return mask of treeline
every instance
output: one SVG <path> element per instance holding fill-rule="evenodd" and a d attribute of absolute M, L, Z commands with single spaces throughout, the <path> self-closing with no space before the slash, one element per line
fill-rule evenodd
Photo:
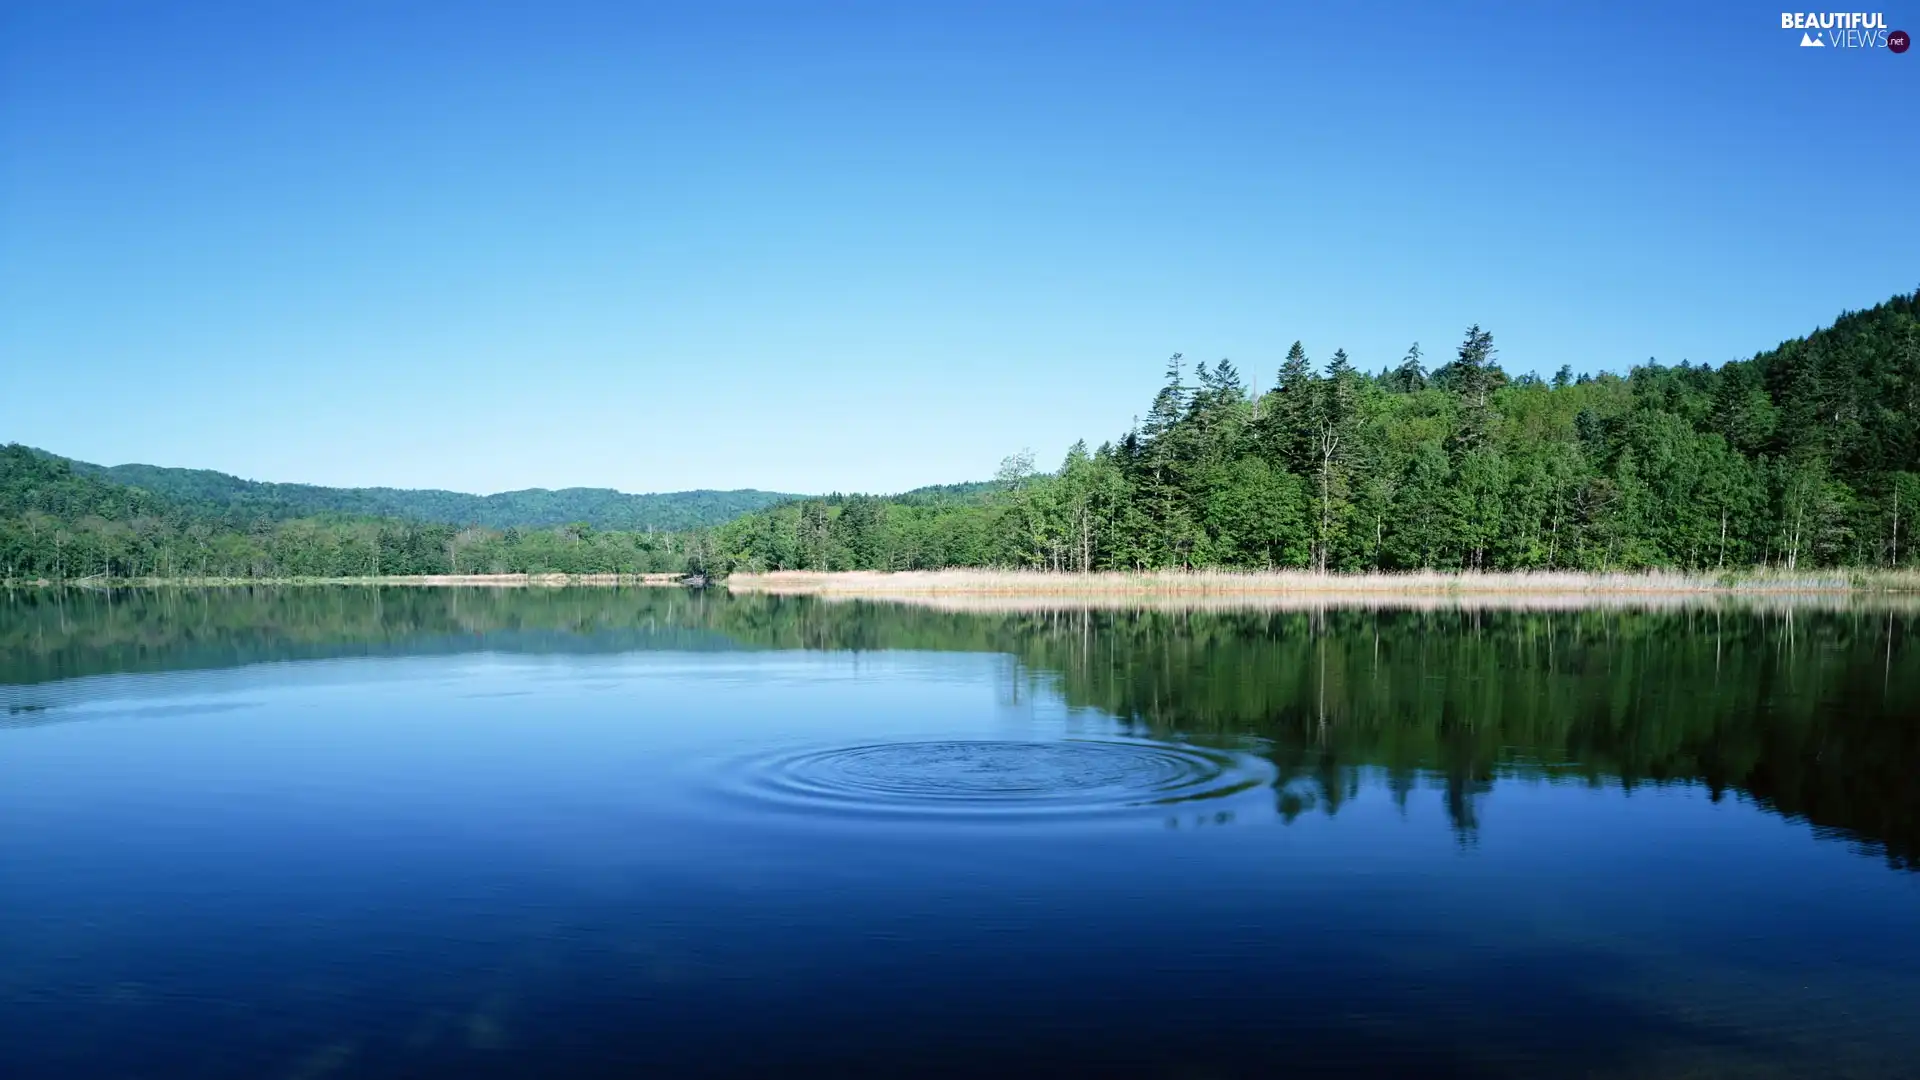
<path fill-rule="evenodd" d="M 485 498 L 449 492 L 318 488 L 253 483 L 215 472 L 132 466 L 103 469 L 19 444 L 0 446 L 0 581 L 128 580 L 158 578 L 272 579 L 459 574 L 625 574 L 711 572 L 719 569 L 709 529 L 606 529 L 580 519 L 553 526 L 464 524 L 371 513 L 322 512 L 314 507 L 378 496 L 408 496 L 398 509 L 426 514 L 465 512 L 471 501 L 510 500 L 488 511 L 495 518 L 522 513 L 539 522 L 580 506 L 565 501 L 572 496 L 646 500 L 653 516 L 722 520 L 793 496 L 754 491 L 698 491 L 639 497 L 587 489 L 519 492 Z M 992 483 L 929 486 L 893 498 L 898 505 L 928 507 L 977 502 Z M 601 514 L 632 512 L 588 499 Z M 286 496 L 286 492 L 320 492 L 312 501 Z"/>
<path fill-rule="evenodd" d="M 1509 376 L 1501 366 L 1491 333 L 1472 326 L 1446 362 L 1432 369 L 1416 344 L 1397 365 L 1365 374 L 1339 349 L 1321 366 L 1296 342 L 1266 393 L 1253 393 L 1231 361 L 1189 367 L 1176 354 L 1146 415 L 1125 435 L 1091 450 L 1079 443 L 1052 473 L 1035 473 L 1030 455 L 1008 459 L 991 496 L 937 500 L 861 497 L 790 502 L 717 528 L 713 549 L 723 569 L 915 569 L 951 566 L 1006 566 L 1069 571 L 1181 567 L 1308 568 L 1327 570 L 1599 570 L 1904 565 L 1915 563 L 1911 522 L 1920 494 L 1920 324 L 1916 293 L 1846 316 L 1813 335 L 1720 368 L 1647 362 L 1625 375 Z"/>
<path fill-rule="evenodd" d="M 466 573 L 640 573 L 681 571 L 703 551 L 704 533 L 599 530 L 583 522 L 552 528 L 493 528 L 335 515 L 286 519 L 269 515 L 236 518 L 228 506 L 172 499 L 76 470 L 68 461 L 16 444 L 0 448 L 0 579 L 58 581 L 192 576 L 230 578 L 329 577 Z"/>
<path fill-rule="evenodd" d="M 484 496 L 436 489 L 338 488 L 303 484 L 257 482 L 214 471 L 129 464 L 108 467 L 70 460 L 74 472 L 141 489 L 167 500 L 189 505 L 232 526 L 316 516 L 345 516 L 491 528 L 546 528 L 581 523 L 603 531 L 685 531 L 714 525 L 744 513 L 792 499 L 793 495 L 753 490 L 702 490 L 638 495 L 602 488 L 529 489 Z"/>

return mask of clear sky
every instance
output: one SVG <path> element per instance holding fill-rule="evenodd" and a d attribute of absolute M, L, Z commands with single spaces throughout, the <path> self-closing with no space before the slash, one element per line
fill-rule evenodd
<path fill-rule="evenodd" d="M 0 29 L 0 436 L 89 460 L 216 468 L 259 479 L 491 491 L 530 486 L 883 491 L 990 476 L 1001 456 L 1028 446 L 1050 467 L 1074 438 L 1115 438 L 1145 409 L 1169 354 L 1234 361 L 1267 386 L 1288 343 L 1301 338 L 1317 362 L 1339 345 L 1370 370 L 1397 361 L 1411 341 L 1443 360 L 1471 321 L 1491 329 L 1508 370 L 1619 369 L 1646 359 L 1723 363 L 1919 285 L 1920 51 L 1802 49 L 1773 4 L 1064 4 L 378 3 L 95 4 L 81 0 L 4 0 Z M 1887 25 L 1920 32 L 1920 3 L 1904 0 Z"/>

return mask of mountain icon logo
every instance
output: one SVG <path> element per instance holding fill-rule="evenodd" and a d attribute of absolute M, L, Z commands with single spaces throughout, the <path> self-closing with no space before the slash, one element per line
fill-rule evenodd
<path fill-rule="evenodd" d="M 1800 46 L 1803 47 L 1825 47 L 1822 39 L 1815 37 L 1808 33 L 1803 33 L 1803 37 Z"/>

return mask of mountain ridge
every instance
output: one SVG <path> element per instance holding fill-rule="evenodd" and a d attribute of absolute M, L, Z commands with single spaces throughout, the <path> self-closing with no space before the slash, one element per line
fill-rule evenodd
<path fill-rule="evenodd" d="M 426 523 L 509 528 L 541 528 L 581 522 L 600 529 L 675 531 L 718 524 L 742 514 L 803 496 L 755 489 L 696 489 L 668 492 L 630 493 L 606 487 L 530 488 L 484 495 L 433 488 L 349 487 L 251 480 L 217 470 L 170 467 L 139 463 L 105 466 L 34 448 L 36 453 L 66 462 L 75 474 L 142 490 L 161 499 L 228 519 L 273 521 L 324 515 L 388 518 Z"/>

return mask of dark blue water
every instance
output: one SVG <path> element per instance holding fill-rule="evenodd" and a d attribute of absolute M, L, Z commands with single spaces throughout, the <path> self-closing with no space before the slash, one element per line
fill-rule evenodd
<path fill-rule="evenodd" d="M 171 600 L 13 601 L 0 744 L 0 1075 L 11 1077 L 1014 1075 L 1920 1076 L 1920 876 L 1913 869 L 1916 708 L 1907 616 L 1739 614 L 1609 613 L 1538 615 L 980 616 L 607 592 L 567 600 L 472 598 L 462 626 L 419 597 L 302 621 L 279 599 L 195 618 Z"/>

